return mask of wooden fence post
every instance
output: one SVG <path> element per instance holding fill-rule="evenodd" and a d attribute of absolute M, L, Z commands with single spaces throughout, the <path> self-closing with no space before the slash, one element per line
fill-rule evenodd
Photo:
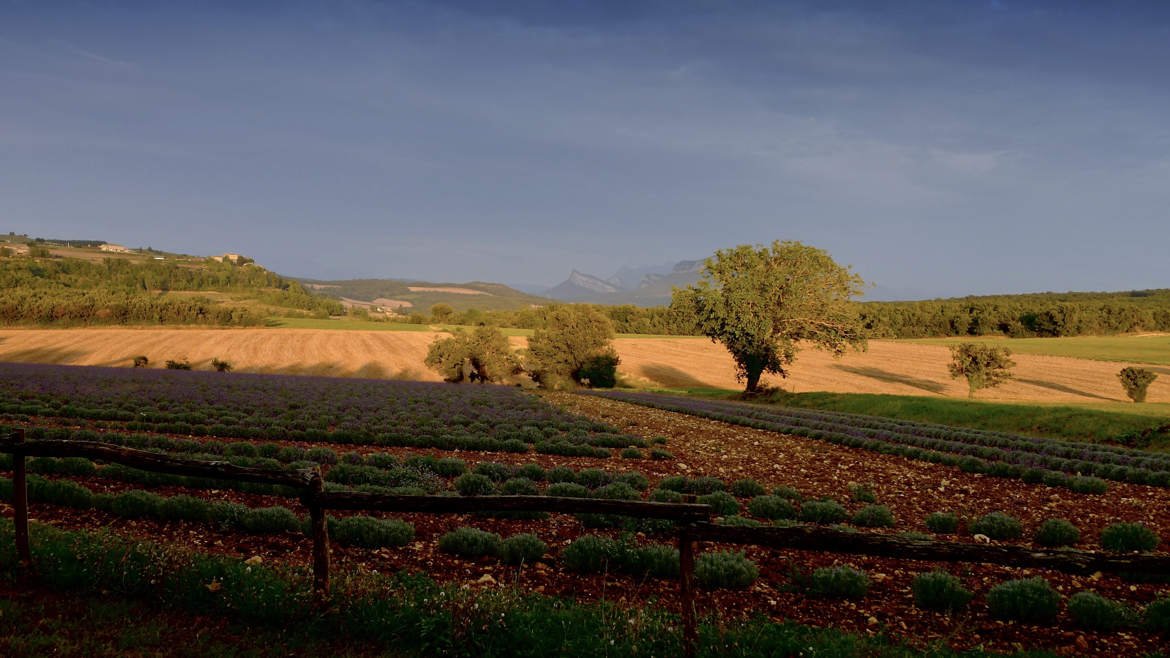
<path fill-rule="evenodd" d="M 678 546 L 680 558 L 680 594 L 682 609 L 683 624 L 684 656 L 688 658 L 695 658 L 698 639 L 696 615 L 694 573 L 695 563 L 695 542 L 692 535 L 691 522 L 680 522 L 678 529 Z M 692 494 L 684 495 L 682 502 L 692 504 L 696 502 L 696 496 Z"/>
<path fill-rule="evenodd" d="M 15 451 L 13 455 L 13 490 L 15 540 L 19 560 L 24 568 L 31 568 L 31 554 L 29 541 L 26 456 L 20 451 Z M 25 439 L 25 430 L 21 428 L 14 428 L 12 435 L 13 443 L 22 444 Z"/>
<path fill-rule="evenodd" d="M 318 467 L 310 483 L 306 502 L 309 506 L 313 548 L 314 599 L 317 604 L 322 605 L 327 601 L 329 590 L 329 565 L 330 559 L 328 534 L 325 510 L 320 496 L 323 491 L 323 478 Z"/>

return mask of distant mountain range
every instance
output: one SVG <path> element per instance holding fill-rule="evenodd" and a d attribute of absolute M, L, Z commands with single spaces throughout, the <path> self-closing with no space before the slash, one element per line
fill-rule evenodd
<path fill-rule="evenodd" d="M 628 304 L 639 306 L 657 306 L 670 304 L 673 287 L 684 287 L 695 283 L 700 279 L 703 260 L 686 260 L 670 265 L 635 267 L 624 267 L 608 278 L 603 278 L 578 271 L 574 269 L 565 281 L 543 292 L 542 296 L 566 302 L 580 302 L 613 305 Z"/>

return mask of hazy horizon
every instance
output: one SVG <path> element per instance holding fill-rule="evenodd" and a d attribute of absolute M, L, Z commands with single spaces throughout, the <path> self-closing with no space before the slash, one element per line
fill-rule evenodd
<path fill-rule="evenodd" d="M 824 2 L 475 2 L 89 3 L 0 0 L 0 228 L 48 238 L 95 239 L 203 254 L 242 252 L 280 274 L 315 279 L 383 278 L 500 282 L 532 289 L 557 285 L 574 269 L 604 278 L 623 268 L 699 258 L 733 245 L 795 239 L 822 248 L 883 289 L 935 296 L 1170 287 L 1170 263 L 1165 256 L 1170 188 L 1170 5 L 1159 2 Z"/>

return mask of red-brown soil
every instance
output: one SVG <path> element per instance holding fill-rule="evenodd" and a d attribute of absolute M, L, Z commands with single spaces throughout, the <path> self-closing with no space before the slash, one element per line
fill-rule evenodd
<path fill-rule="evenodd" d="M 922 519 L 933 511 L 952 511 L 970 519 L 996 509 L 1021 518 L 1027 538 L 1045 518 L 1066 518 L 1083 532 L 1079 548 L 1095 549 L 1101 529 L 1116 521 L 1139 521 L 1163 536 L 1162 552 L 1170 548 L 1170 490 L 1116 483 L 1103 495 L 1079 495 L 1060 489 L 964 473 L 958 469 L 716 422 L 589 396 L 548 394 L 549 401 L 645 437 L 664 436 L 676 460 L 666 461 L 554 457 L 549 455 L 420 451 L 478 461 L 640 470 L 654 482 L 669 475 L 718 476 L 730 482 L 750 476 L 770 488 L 783 484 L 797 487 L 806 497 L 834 496 L 853 511 L 862 504 L 850 502 L 850 486 L 867 483 L 898 520 L 895 528 L 880 532 L 927 531 Z M 1138 655 L 1159 649 L 1164 639 L 1145 632 L 1093 633 L 1076 630 L 1065 614 L 1053 627 L 994 620 L 986 613 L 985 596 L 990 586 L 1009 579 L 1042 575 L 1066 596 L 1085 589 L 1140 605 L 1155 599 L 1167 586 L 1129 583 L 1111 575 L 1075 576 L 1046 571 L 970 564 L 934 564 L 912 559 L 893 559 L 747 547 L 744 552 L 761 568 L 762 577 L 746 591 L 701 591 L 699 610 L 730 615 L 751 612 L 862 633 L 885 632 L 921 647 L 943 642 L 958 648 L 1010 649 L 1039 646 L 1069 655 L 1091 653 L 1095 648 L 1108 647 L 1110 655 Z M 435 578 L 472 587 L 518 586 L 532 591 L 592 600 L 601 598 L 640 605 L 652 599 L 669 608 L 677 607 L 676 584 L 658 580 L 641 581 L 624 575 L 577 576 L 562 569 L 555 557 L 572 539 L 588 531 L 573 517 L 555 515 L 541 522 L 469 516 L 401 514 L 416 527 L 416 539 L 403 549 L 363 549 L 334 546 L 335 558 L 342 567 L 358 564 L 383 572 L 404 568 L 424 570 Z M 250 536 L 219 530 L 207 524 L 123 520 L 107 514 L 36 505 L 32 515 L 41 521 L 72 528 L 113 527 L 120 532 L 236 556 L 309 564 L 309 540 L 296 534 Z M 438 552 L 435 539 L 460 525 L 471 525 L 507 535 L 533 531 L 551 546 L 548 561 L 520 569 L 489 560 L 465 560 Z M 864 598 L 857 602 L 816 600 L 793 590 L 790 573 L 845 563 L 867 571 L 875 582 Z M 977 595 L 967 612 L 951 617 L 915 608 L 910 589 L 913 575 L 940 566 L 959 576 Z M 283 504 L 304 515 L 297 501 L 235 492 L 157 487 L 158 492 L 233 500 L 255 506 Z M 107 492 L 125 489 L 128 485 L 96 478 L 78 478 L 89 487 Z M 636 542 L 669 542 L 669 536 L 637 537 Z M 700 550 L 732 549 L 706 543 Z M 418 451 L 391 449 L 396 454 Z"/>

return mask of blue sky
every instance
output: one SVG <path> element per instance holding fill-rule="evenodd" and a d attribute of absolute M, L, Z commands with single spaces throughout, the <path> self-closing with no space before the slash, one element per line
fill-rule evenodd
<path fill-rule="evenodd" d="M 906 295 L 950 295 L 1053 290 L 1110 290 L 1170 286 L 1170 2 L 752 2 L 748 1 L 552 2 L 86 2 L 0 0 L 0 229 L 51 237 L 89 238 L 203 254 L 238 251 L 283 274 L 321 278 L 380 277 L 554 285 L 573 268 L 607 277 L 620 267 L 704 257 L 719 248 L 788 238 L 823 248 L 871 282 Z"/>

